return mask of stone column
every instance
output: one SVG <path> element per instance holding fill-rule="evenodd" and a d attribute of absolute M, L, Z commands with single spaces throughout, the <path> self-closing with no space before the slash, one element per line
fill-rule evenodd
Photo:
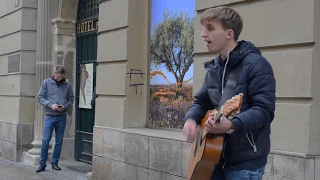
<path fill-rule="evenodd" d="M 36 60 L 36 81 L 35 88 L 36 92 L 35 94 L 36 102 L 35 100 L 36 118 L 34 124 L 34 139 L 32 143 L 33 148 L 23 154 L 23 161 L 33 164 L 38 164 L 40 156 L 43 133 L 44 121 L 45 112 L 43 106 L 37 102 L 37 97 L 38 91 L 44 79 L 52 76 L 53 70 L 54 61 L 52 59 L 53 42 L 52 23 L 52 19 L 54 14 L 55 0 L 46 1 L 40 0 L 42 1 L 38 1 L 37 27 L 37 37 Z M 49 156 L 51 153 L 49 150 Z"/>

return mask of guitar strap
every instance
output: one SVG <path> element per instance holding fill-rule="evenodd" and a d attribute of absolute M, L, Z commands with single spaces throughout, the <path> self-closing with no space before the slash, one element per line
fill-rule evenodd
<path fill-rule="evenodd" d="M 235 90 L 238 83 L 238 77 L 239 73 L 242 68 L 242 64 L 240 63 L 229 75 L 227 82 L 224 89 L 224 93 L 223 93 L 221 98 L 220 101 L 219 105 L 217 109 L 220 109 L 223 104 L 228 100 L 232 98 L 235 94 Z"/>

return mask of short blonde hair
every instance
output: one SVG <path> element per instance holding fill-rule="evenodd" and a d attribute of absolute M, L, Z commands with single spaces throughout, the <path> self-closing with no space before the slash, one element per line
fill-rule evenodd
<path fill-rule="evenodd" d="M 224 29 L 232 29 L 234 32 L 234 37 L 235 41 L 237 41 L 239 37 L 243 27 L 243 22 L 241 17 L 236 11 L 231 8 L 227 7 L 218 7 L 214 8 L 210 8 L 204 11 L 201 16 L 200 19 L 201 26 L 202 25 L 204 25 L 210 22 L 215 21 L 219 22 Z"/>

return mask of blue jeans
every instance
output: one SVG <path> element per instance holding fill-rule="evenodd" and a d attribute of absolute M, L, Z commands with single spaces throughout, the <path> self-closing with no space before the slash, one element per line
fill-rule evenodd
<path fill-rule="evenodd" d="M 60 116 L 52 116 L 46 115 L 45 120 L 43 136 L 42 142 L 41 153 L 39 164 L 46 165 L 46 162 L 48 158 L 48 152 L 49 142 L 50 142 L 53 131 L 54 128 L 55 130 L 55 136 L 56 134 L 55 140 L 55 144 L 51 162 L 51 164 L 56 164 L 57 166 L 60 157 L 63 139 L 65 127 L 66 125 L 66 115 Z"/>
<path fill-rule="evenodd" d="M 230 170 L 222 169 L 220 165 L 218 165 L 214 170 L 214 171 L 211 177 L 211 180 L 262 180 L 264 173 L 265 166 L 260 168 L 255 169 L 239 170 Z"/>

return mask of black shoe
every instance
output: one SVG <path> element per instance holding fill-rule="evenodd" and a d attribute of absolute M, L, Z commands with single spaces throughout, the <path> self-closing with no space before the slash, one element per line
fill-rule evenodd
<path fill-rule="evenodd" d="M 61 169 L 58 165 L 54 164 L 52 164 L 52 169 L 57 170 L 61 170 Z"/>
<path fill-rule="evenodd" d="M 46 167 L 45 165 L 39 165 L 39 167 L 36 171 L 37 173 L 40 172 L 44 171 Z"/>

